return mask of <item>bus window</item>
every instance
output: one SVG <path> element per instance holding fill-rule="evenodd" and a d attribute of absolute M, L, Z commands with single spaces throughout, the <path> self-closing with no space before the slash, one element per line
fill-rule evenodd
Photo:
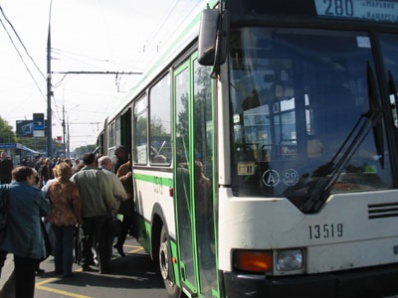
<path fill-rule="evenodd" d="M 158 164 L 169 165 L 171 161 L 171 109 L 170 86 L 170 76 L 169 74 L 164 77 L 155 85 L 150 90 L 150 130 L 149 134 L 150 140 L 150 160 L 151 164 Z"/>
<path fill-rule="evenodd" d="M 146 164 L 148 158 L 147 147 L 148 143 L 147 128 L 148 115 L 147 104 L 147 97 L 145 96 L 136 102 L 134 106 L 134 144 L 135 148 L 134 153 L 134 162 L 138 164 Z"/>
<path fill-rule="evenodd" d="M 394 126 L 398 128 L 398 93 L 397 89 L 398 83 L 398 65 L 396 62 L 396 58 L 398 54 L 398 39 L 396 35 L 381 35 L 381 42 L 384 60 L 385 68 L 388 72 L 386 74 L 389 86 L 389 94 L 391 107 L 392 117 L 394 122 Z"/>
<path fill-rule="evenodd" d="M 388 189 L 392 187 L 390 163 L 380 153 L 380 136 L 375 136 L 372 125 L 363 115 L 371 110 L 370 101 L 378 102 L 379 98 L 370 98 L 371 90 L 377 89 L 377 85 L 369 86 L 369 69 L 374 68 L 369 38 L 362 33 L 346 32 L 335 32 L 320 30 L 245 28 L 231 32 L 230 63 L 232 117 L 231 122 L 234 139 L 231 145 L 233 166 L 233 190 L 235 195 L 287 197 L 297 206 L 301 206 L 321 184 L 325 184 L 338 171 L 338 181 L 330 191 L 334 193 Z M 358 121 L 365 126 L 364 131 L 358 132 L 355 128 Z"/>
<path fill-rule="evenodd" d="M 113 122 L 109 125 L 108 136 L 108 148 L 114 147 L 115 145 L 115 122 Z"/>
<path fill-rule="evenodd" d="M 121 119 L 119 116 L 116 120 L 115 132 L 116 132 L 115 136 L 116 140 L 116 145 L 122 144 L 121 139 L 122 135 L 121 130 Z"/>

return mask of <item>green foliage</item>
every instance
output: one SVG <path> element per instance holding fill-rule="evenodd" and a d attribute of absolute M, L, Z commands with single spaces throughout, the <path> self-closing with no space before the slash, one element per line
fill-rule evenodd
<path fill-rule="evenodd" d="M 33 150 L 40 152 L 47 152 L 47 137 L 17 137 L 11 125 L 5 120 L 0 116 L 0 143 L 19 143 Z M 75 151 L 70 155 L 73 157 L 80 157 L 87 152 L 92 152 L 96 147 L 95 143 L 92 145 L 82 146 L 75 149 Z M 59 145 L 56 141 L 56 139 L 52 139 L 52 145 L 53 151 L 52 156 L 54 157 L 58 156 L 57 149 L 62 148 L 57 145 Z"/>
<path fill-rule="evenodd" d="M 10 124 L 0 116 L 0 143 L 13 143 L 16 141 L 16 137 L 15 134 L 12 129 L 12 126 L 8 125 Z"/>
<path fill-rule="evenodd" d="M 147 135 L 147 117 L 142 117 L 138 119 L 137 123 L 137 127 L 136 132 L 138 140 L 139 139 L 146 139 Z"/>
<path fill-rule="evenodd" d="M 47 138 L 43 137 L 17 137 L 16 142 L 21 144 L 31 149 L 39 152 L 43 152 L 46 151 L 47 147 Z M 55 142 L 53 142 L 53 146 L 55 146 Z"/>
<path fill-rule="evenodd" d="M 29 138 L 23 137 L 18 139 L 17 137 L 16 142 L 21 144 L 29 148 L 39 152 L 47 152 L 47 137 L 41 137 Z M 92 152 L 96 147 L 95 143 L 94 145 L 83 146 L 76 148 L 74 152 L 71 152 L 70 157 L 75 158 L 82 157 L 84 153 L 88 152 Z M 53 150 L 52 157 L 56 157 L 63 154 L 63 144 L 58 144 L 55 137 L 52 142 L 52 148 Z"/>
<path fill-rule="evenodd" d="M 170 135 L 166 132 L 166 128 L 162 126 L 162 121 L 159 117 L 157 118 L 152 118 L 151 120 L 150 127 L 151 135 L 154 136 L 166 136 Z"/>
<path fill-rule="evenodd" d="M 82 146 L 75 149 L 73 153 L 71 153 L 71 157 L 76 158 L 81 158 L 85 153 L 89 152 L 93 152 L 97 146 L 98 145 L 93 144 L 93 145 Z"/>

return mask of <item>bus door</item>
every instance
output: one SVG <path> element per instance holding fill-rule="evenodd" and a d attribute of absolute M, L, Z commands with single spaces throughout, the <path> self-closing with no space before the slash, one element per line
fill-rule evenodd
<path fill-rule="evenodd" d="M 202 297 L 218 297 L 216 266 L 216 254 L 215 231 L 213 206 L 214 198 L 213 162 L 214 142 L 214 130 L 212 97 L 210 73 L 210 68 L 199 65 L 195 55 L 176 70 L 174 77 L 174 106 L 175 156 L 174 160 L 175 176 L 175 199 L 177 227 L 177 240 L 179 249 L 180 269 L 180 274 L 183 287 L 192 293 L 197 293 Z"/>
<path fill-rule="evenodd" d="M 132 136 L 131 127 L 132 124 L 131 119 L 131 108 L 128 108 L 126 112 L 121 115 L 121 139 L 119 144 L 116 145 L 123 145 L 126 149 L 128 153 L 128 159 L 131 160 L 131 140 Z"/>

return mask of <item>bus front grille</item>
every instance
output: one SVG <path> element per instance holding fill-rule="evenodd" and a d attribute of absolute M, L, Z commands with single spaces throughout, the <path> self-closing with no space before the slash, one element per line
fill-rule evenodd
<path fill-rule="evenodd" d="M 394 203 L 385 203 L 369 204 L 368 207 L 368 218 L 371 219 L 385 218 L 392 217 L 398 217 L 398 202 Z"/>

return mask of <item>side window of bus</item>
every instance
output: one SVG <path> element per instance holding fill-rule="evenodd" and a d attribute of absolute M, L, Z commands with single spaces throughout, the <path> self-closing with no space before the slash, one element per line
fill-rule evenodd
<path fill-rule="evenodd" d="M 134 154 L 134 162 L 137 164 L 146 164 L 148 159 L 147 157 L 148 155 L 147 151 L 148 143 L 148 133 L 147 135 L 148 127 L 148 101 L 146 96 L 144 96 L 135 103 L 134 108 L 134 147 L 135 145 Z"/>
<path fill-rule="evenodd" d="M 108 136 L 108 148 L 116 146 L 115 145 L 115 122 L 113 122 L 109 125 Z"/>
<path fill-rule="evenodd" d="M 150 163 L 154 165 L 170 165 L 171 161 L 171 114 L 170 75 L 167 74 L 149 90 L 149 102 L 150 106 L 149 111 L 149 123 Z"/>

